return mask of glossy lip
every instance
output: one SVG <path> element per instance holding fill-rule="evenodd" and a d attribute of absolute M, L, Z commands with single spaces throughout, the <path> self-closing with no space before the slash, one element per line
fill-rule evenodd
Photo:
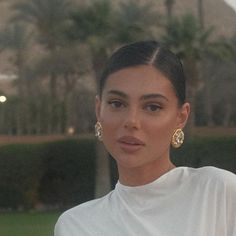
<path fill-rule="evenodd" d="M 124 152 L 131 153 L 135 152 L 139 150 L 144 146 L 145 146 L 145 143 L 143 142 L 139 139 L 132 136 L 122 136 L 122 137 L 118 139 L 118 142 L 120 147 Z"/>

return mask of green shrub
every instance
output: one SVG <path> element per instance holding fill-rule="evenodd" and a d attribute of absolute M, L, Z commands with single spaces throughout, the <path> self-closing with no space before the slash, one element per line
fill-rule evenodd
<path fill-rule="evenodd" d="M 17 186 L 13 184 L 1 184 L 0 187 L 0 208 L 5 209 L 11 209 L 15 210 L 20 206 L 24 205 L 24 201 L 23 192 L 20 187 Z"/>
<path fill-rule="evenodd" d="M 39 180 L 42 174 L 42 167 L 39 147 L 36 145 L 29 145 L 15 144 L 13 145 L 4 146 L 0 148 L 0 207 L 9 207 L 15 208 L 21 206 L 28 208 L 32 207 L 35 203 L 35 193 L 37 190 L 39 184 Z"/>
<path fill-rule="evenodd" d="M 20 207 L 28 208 L 32 208 L 38 203 L 42 203 L 48 206 L 67 208 L 91 199 L 94 197 L 95 183 L 95 139 L 70 139 L 40 144 L 17 144 L 0 147 L 0 208 L 9 208 L 16 209 Z M 178 166 L 186 166 L 199 167 L 209 165 L 219 167 L 236 173 L 236 160 L 235 156 L 236 150 L 236 137 L 221 137 L 219 138 L 197 138 L 187 141 L 180 149 L 172 150 L 171 155 L 173 162 Z M 116 184 L 118 176 L 115 162 L 111 160 L 111 180 L 113 186 Z"/>
<path fill-rule="evenodd" d="M 213 166 L 228 170 L 236 174 L 236 160 L 235 156 L 236 152 L 236 137 L 215 137 L 213 138 L 209 137 L 201 138 L 197 137 L 199 138 L 192 139 L 184 144 L 180 149 L 172 150 L 171 156 L 174 163 L 178 166 L 183 166 L 181 165 L 195 167 L 209 166 Z"/>
<path fill-rule="evenodd" d="M 40 203 L 50 206 L 58 206 L 62 208 L 69 207 L 94 198 L 95 180 L 95 143 L 93 139 L 80 139 L 78 140 L 72 139 L 39 144 L 17 144 L 4 146 L 0 148 L 0 208 L 31 208 Z"/>
<path fill-rule="evenodd" d="M 88 139 L 78 140 L 72 139 L 74 140 L 66 140 L 45 144 L 43 161 L 44 165 L 44 174 L 41 180 L 39 191 L 41 200 L 45 203 L 52 205 L 57 205 L 61 207 L 69 207 L 88 200 L 94 198 L 95 180 L 95 145 L 94 140 Z"/>
<path fill-rule="evenodd" d="M 194 168 L 205 166 L 213 166 L 228 170 L 236 174 L 236 156 L 235 158 L 236 150 L 236 137 L 209 137 L 207 138 L 197 137 L 185 142 L 181 148 L 177 149 L 171 149 L 171 159 L 176 166 L 183 166 L 196 167 Z M 114 187 L 117 182 L 118 176 L 117 168 L 113 159 L 110 163 L 111 169 L 111 179 L 112 187 Z"/>

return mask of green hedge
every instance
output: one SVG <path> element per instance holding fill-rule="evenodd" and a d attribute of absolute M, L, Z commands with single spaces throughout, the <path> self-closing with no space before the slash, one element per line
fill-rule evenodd
<path fill-rule="evenodd" d="M 171 156 L 174 163 L 178 166 L 187 166 L 194 167 L 209 166 L 213 166 L 228 170 L 236 174 L 236 137 L 209 137 L 201 138 L 197 137 L 199 138 L 192 139 L 188 141 L 179 149 L 172 150 Z"/>
<path fill-rule="evenodd" d="M 8 145 L 0 148 L 0 208 L 16 208 L 20 206 L 23 206 L 27 208 L 31 207 L 35 200 L 40 177 L 42 176 L 42 172 L 41 153 L 42 153 L 40 147 L 35 145 Z"/>
<path fill-rule="evenodd" d="M 50 207 L 67 208 L 88 200 L 94 198 L 95 182 L 95 139 L 86 139 L 71 139 L 40 144 L 21 144 L 9 145 L 0 147 L 0 209 L 16 209 L 20 207 L 27 209 L 35 207 L 39 202 Z M 178 166 L 188 166 L 197 167 L 210 165 L 222 168 L 236 173 L 236 160 L 235 156 L 236 150 L 236 137 L 220 138 L 197 138 L 187 141 L 180 149 L 172 150 L 171 155 L 173 162 Z M 115 162 L 111 160 L 111 182 L 114 187 L 118 177 Z"/>
<path fill-rule="evenodd" d="M 67 208 L 93 198 L 94 197 L 95 173 L 95 144 L 93 139 L 83 139 L 79 140 L 72 139 L 41 144 L 17 144 L 4 146 L 0 148 L 0 208 L 6 208 L 15 209 L 21 207 L 25 209 L 35 207 L 38 203 L 53 207 Z"/>
<path fill-rule="evenodd" d="M 43 164 L 44 174 L 41 180 L 39 189 L 40 199 L 45 203 L 52 205 L 55 203 L 61 207 L 69 207 L 88 200 L 94 198 L 95 180 L 95 145 L 94 140 L 88 139 L 78 141 L 76 140 L 61 141 L 47 144 L 44 145 L 44 151 Z"/>
<path fill-rule="evenodd" d="M 193 139 L 187 140 L 183 145 L 183 146 L 178 149 L 171 149 L 171 159 L 176 166 L 185 166 L 194 167 L 209 166 L 213 166 L 228 170 L 236 174 L 236 136 L 230 137 L 197 137 Z M 118 176 L 115 162 L 113 160 L 110 162 L 111 170 L 111 179 L 112 187 L 114 187 L 117 181 Z"/>

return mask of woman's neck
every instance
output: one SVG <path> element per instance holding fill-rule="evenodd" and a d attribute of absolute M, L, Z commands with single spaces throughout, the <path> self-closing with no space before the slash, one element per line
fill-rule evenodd
<path fill-rule="evenodd" d="M 139 186 L 144 185 L 150 183 L 154 181 L 166 173 L 175 168 L 175 165 L 169 160 L 168 160 L 163 163 L 151 163 L 147 165 L 138 167 L 130 168 L 125 167 L 118 164 L 119 180 L 121 184 L 128 186 Z"/>

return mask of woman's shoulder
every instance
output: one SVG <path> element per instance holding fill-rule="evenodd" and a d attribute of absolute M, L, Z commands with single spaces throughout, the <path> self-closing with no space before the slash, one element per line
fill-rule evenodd
<path fill-rule="evenodd" d="M 84 231 L 85 224 L 87 228 L 88 225 L 89 218 L 88 215 L 92 213 L 89 209 L 99 200 L 92 200 L 85 203 L 83 203 L 68 210 L 61 214 L 57 221 L 55 225 L 54 231 L 54 235 L 57 236 L 63 236 L 68 235 L 72 236 L 79 235 L 86 235 Z M 86 218 L 86 223 L 85 221 Z"/>
<path fill-rule="evenodd" d="M 203 166 L 205 167 L 195 168 L 188 168 L 188 170 L 194 179 L 195 179 L 199 180 L 197 181 L 204 184 L 209 183 L 222 187 L 229 188 L 233 187 L 232 188 L 236 189 L 236 176 L 233 172 L 223 169 L 211 166 Z"/>
<path fill-rule="evenodd" d="M 112 194 L 112 192 L 111 192 L 105 196 L 104 197 L 88 201 L 74 207 L 67 210 L 59 216 L 58 223 L 62 224 L 66 224 L 68 222 L 74 222 L 77 220 L 75 219 L 80 219 L 80 221 L 86 221 L 86 219 L 91 219 L 95 216 L 101 215 L 105 210 L 107 207 L 109 203 L 109 200 Z"/>
<path fill-rule="evenodd" d="M 236 175 L 233 173 L 227 170 L 212 166 L 203 166 L 205 167 L 196 168 L 194 169 L 196 173 L 200 176 L 207 177 L 211 179 L 212 178 L 219 180 L 230 180 L 230 179 L 234 180 L 236 179 Z"/>
<path fill-rule="evenodd" d="M 68 235 L 91 235 L 89 234 L 88 234 L 89 226 L 89 225 L 93 224 L 94 225 L 99 224 L 99 222 L 104 222 L 103 218 L 105 218 L 109 211 L 109 203 L 112 192 L 110 192 L 110 193 L 103 197 L 98 199 L 92 200 L 89 201 L 81 204 L 70 209 L 61 214 L 57 221 L 55 226 L 54 233 L 55 236 Z"/>

